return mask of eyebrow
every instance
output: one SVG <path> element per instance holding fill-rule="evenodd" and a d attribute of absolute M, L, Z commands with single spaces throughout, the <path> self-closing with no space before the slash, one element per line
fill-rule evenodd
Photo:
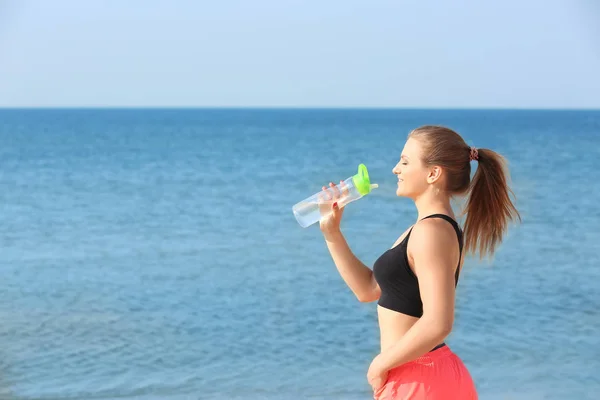
<path fill-rule="evenodd" d="M 408 161 L 409 157 L 405 155 L 401 155 L 401 158 L 406 158 Z"/>

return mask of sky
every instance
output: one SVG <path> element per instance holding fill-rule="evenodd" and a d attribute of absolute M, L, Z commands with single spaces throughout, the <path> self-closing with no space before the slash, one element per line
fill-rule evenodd
<path fill-rule="evenodd" d="M 460 0 L 208 0 L 103 0 L 0 0 L 0 107 L 389 107 L 412 108 L 600 108 L 600 3 L 596 0 L 506 0 L 502 1 Z"/>

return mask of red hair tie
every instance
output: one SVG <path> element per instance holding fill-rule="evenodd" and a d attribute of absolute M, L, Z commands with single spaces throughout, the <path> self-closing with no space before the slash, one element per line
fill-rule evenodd
<path fill-rule="evenodd" d="M 478 151 L 475 147 L 471 147 L 470 150 L 470 161 L 477 160 L 478 160 L 479 156 L 478 155 Z"/>

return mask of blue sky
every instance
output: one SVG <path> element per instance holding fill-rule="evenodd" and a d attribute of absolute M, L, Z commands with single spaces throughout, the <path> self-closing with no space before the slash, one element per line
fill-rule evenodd
<path fill-rule="evenodd" d="M 189 106 L 309 107 L 512 108 L 600 108 L 600 7 L 596 0 L 463 1 L 391 0 L 306 0 L 132 1 L 0 0 L 0 107 Z"/>

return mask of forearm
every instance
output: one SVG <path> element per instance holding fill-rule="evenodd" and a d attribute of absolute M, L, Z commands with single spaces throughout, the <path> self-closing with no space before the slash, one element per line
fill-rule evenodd
<path fill-rule="evenodd" d="M 441 343 L 449 333 L 450 329 L 433 320 L 422 317 L 404 334 L 400 340 L 388 348 L 383 350 L 380 356 L 383 367 L 388 370 L 414 360 L 424 355 L 437 345 Z"/>
<path fill-rule="evenodd" d="M 331 256 L 341 276 L 346 283 L 359 300 L 366 301 L 371 297 L 374 289 L 373 280 L 373 271 L 365 265 L 353 254 L 341 232 L 325 236 L 326 243 Z"/>

